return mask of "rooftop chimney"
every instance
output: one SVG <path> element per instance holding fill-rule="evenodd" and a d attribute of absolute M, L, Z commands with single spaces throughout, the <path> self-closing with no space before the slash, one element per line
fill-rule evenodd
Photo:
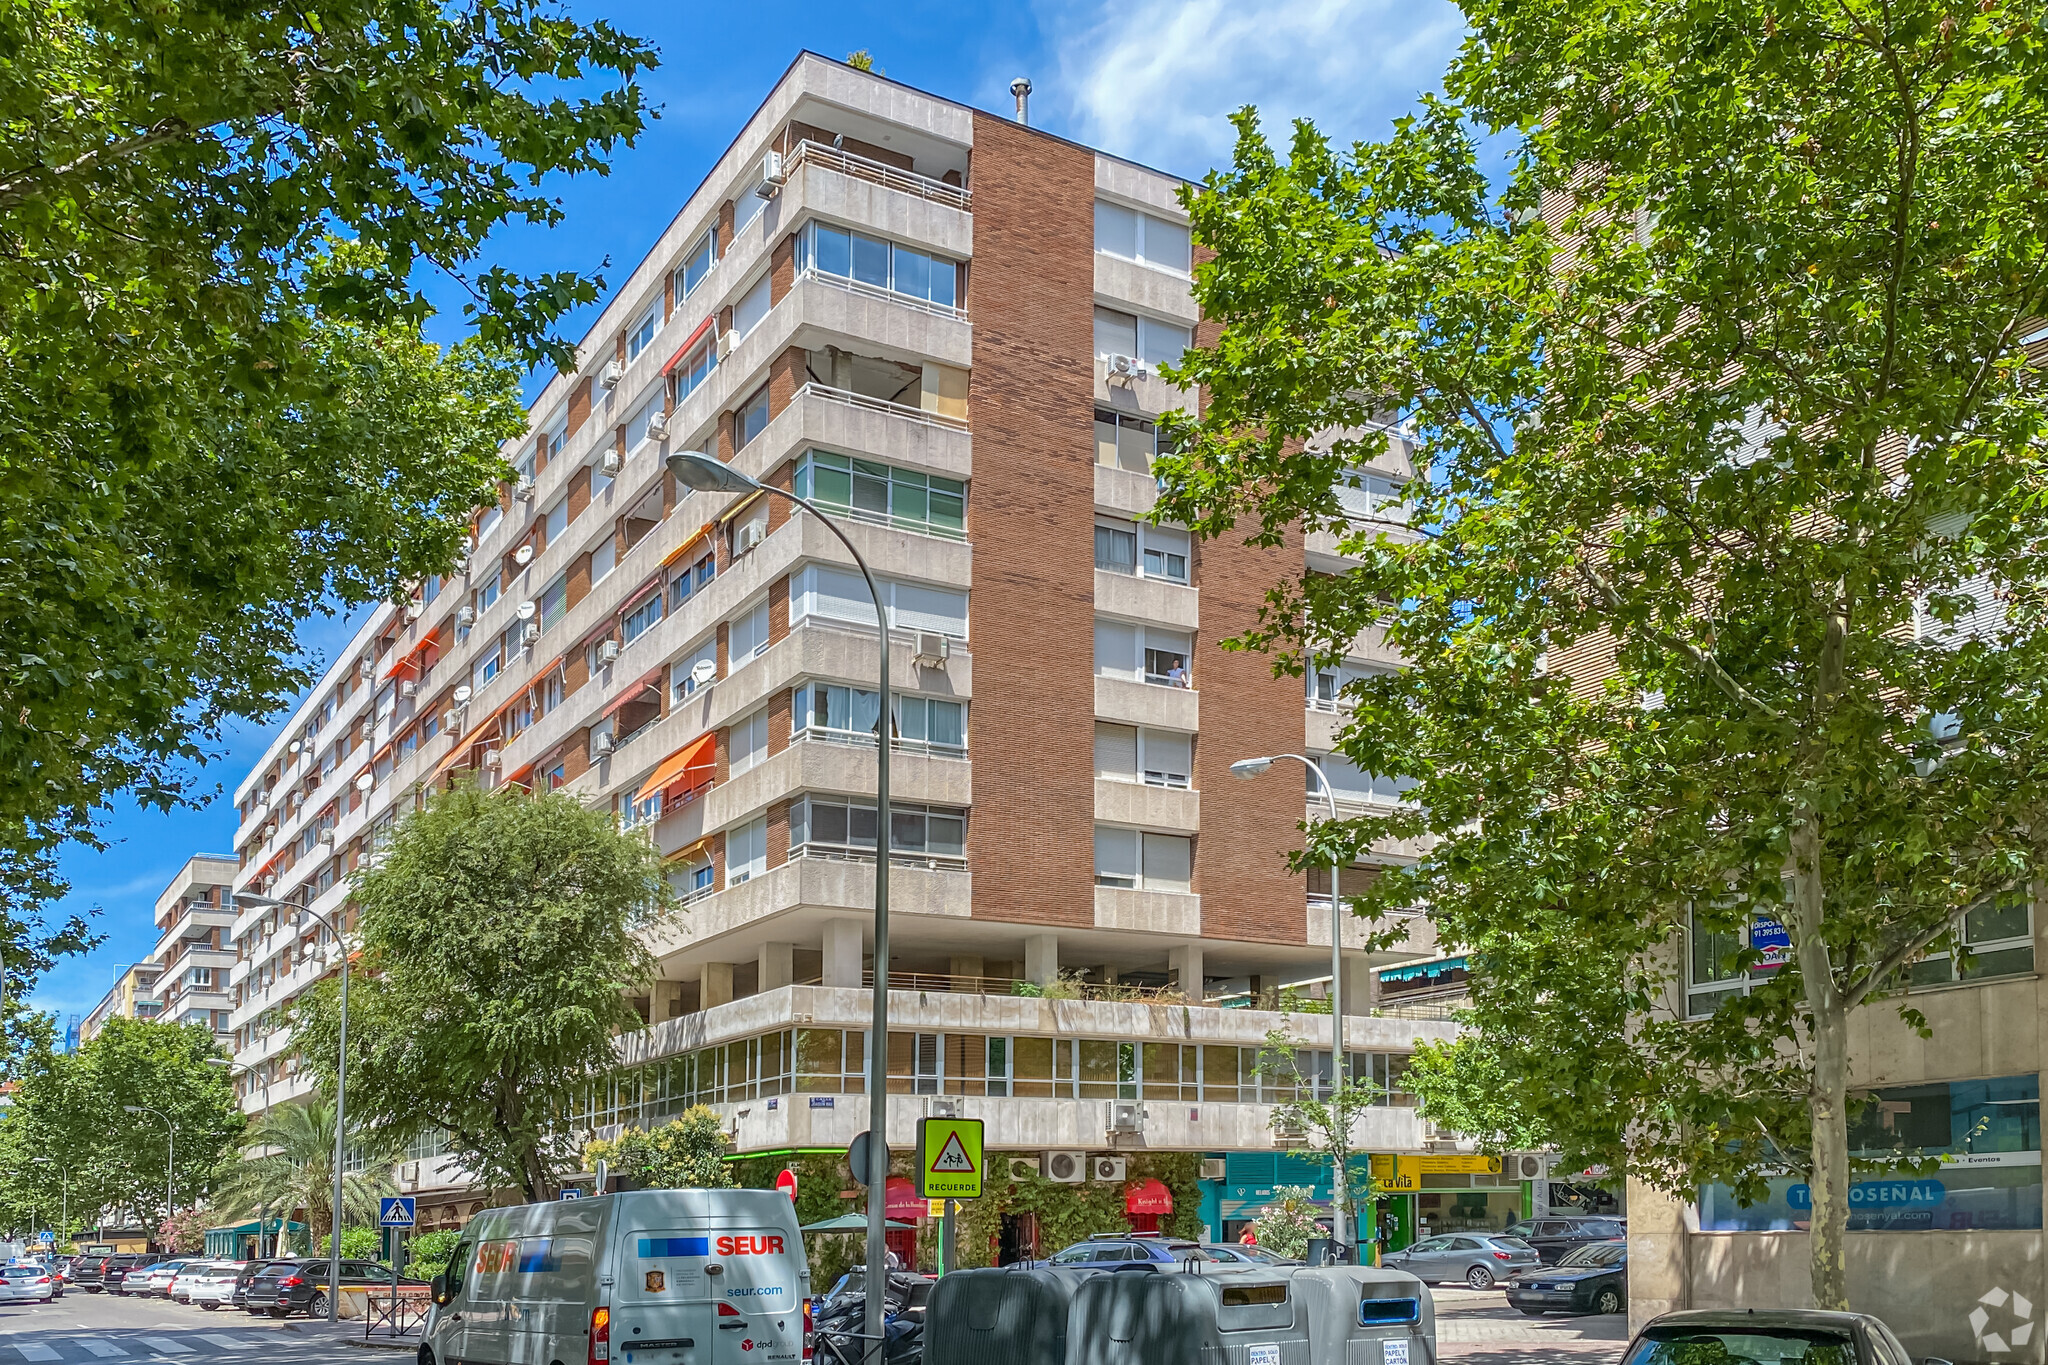
<path fill-rule="evenodd" d="M 1019 76 L 1010 85 L 1010 90 L 1016 101 L 1016 122 L 1028 126 L 1028 99 L 1033 87 L 1029 78 Z"/>

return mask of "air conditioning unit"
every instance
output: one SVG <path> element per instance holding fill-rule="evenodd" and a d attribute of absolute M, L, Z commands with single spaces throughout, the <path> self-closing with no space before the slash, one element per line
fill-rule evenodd
<path fill-rule="evenodd" d="M 1092 1157 L 1089 1164 L 1090 1179 L 1100 1182 L 1123 1182 L 1127 1177 L 1127 1159 L 1123 1157 Z"/>
<path fill-rule="evenodd" d="M 913 661 L 917 666 L 942 667 L 950 656 L 950 638 L 939 632 L 920 631 L 915 638 L 916 653 Z"/>
<path fill-rule="evenodd" d="M 530 646 L 536 643 L 541 639 L 542 631 L 540 625 L 535 622 L 527 622 L 522 629 L 522 644 Z"/>
<path fill-rule="evenodd" d="M 1119 354 L 1111 354 L 1106 359 L 1106 376 L 1112 380 L 1130 381 L 1147 376 L 1148 371 L 1142 361 L 1135 357 Z"/>
<path fill-rule="evenodd" d="M 265 826 L 263 832 L 263 837 L 267 840 L 275 836 L 278 827 L 276 823 L 272 822 Z"/>
<path fill-rule="evenodd" d="M 599 643 L 597 657 L 600 665 L 607 665 L 613 663 L 618 659 L 620 652 L 620 643 L 614 639 L 606 639 Z"/>
<path fill-rule="evenodd" d="M 331 847 L 336 843 L 335 832 L 330 828 L 320 830 L 317 836 L 317 840 L 320 844 Z"/>
<path fill-rule="evenodd" d="M 1088 1160 L 1085 1153 L 1068 1151 L 1047 1151 L 1043 1156 L 1042 1173 L 1045 1179 L 1059 1183 L 1081 1183 L 1086 1179 Z"/>
<path fill-rule="evenodd" d="M 593 749 L 596 754 L 607 755 L 613 752 L 615 748 L 615 739 L 610 731 L 601 731 L 595 737 L 593 743 Z"/>
<path fill-rule="evenodd" d="M 1200 1161 L 1199 1179 L 1221 1181 L 1226 1178 L 1227 1160 L 1222 1158 L 1205 1158 Z"/>
<path fill-rule="evenodd" d="M 1550 1158 L 1548 1153 L 1515 1153 L 1503 1158 L 1503 1174 L 1514 1180 L 1543 1181 L 1549 1180 Z"/>
<path fill-rule="evenodd" d="M 1307 1140 L 1306 1127 L 1301 1115 L 1289 1109 L 1275 1112 L 1271 1120 L 1271 1128 L 1274 1134 L 1276 1145 L 1283 1146 L 1297 1145 Z"/>
<path fill-rule="evenodd" d="M 459 736 L 462 731 L 462 720 L 459 712 L 452 709 L 444 713 L 442 723 L 442 730 L 450 736 Z"/>
<path fill-rule="evenodd" d="M 424 613 L 424 606 L 415 600 L 407 604 L 404 610 L 404 616 L 407 621 L 417 621 Z"/>
<path fill-rule="evenodd" d="M 519 546 L 515 551 L 513 556 L 515 563 L 522 567 L 529 565 L 535 556 L 535 550 L 531 542 Z"/>
<path fill-rule="evenodd" d="M 721 361 L 729 358 L 734 346 L 734 335 L 730 330 L 718 334 L 716 345 L 717 358 Z"/>
<path fill-rule="evenodd" d="M 604 452 L 601 457 L 599 466 L 602 473 L 608 477 L 614 477 L 620 472 L 623 463 L 622 456 L 615 450 Z"/>
<path fill-rule="evenodd" d="M 1007 1170 L 1010 1180 L 1015 1181 L 1038 1176 L 1040 1172 L 1040 1164 L 1036 1159 L 1012 1157 L 1007 1159 Z"/>
<path fill-rule="evenodd" d="M 516 481 L 514 488 L 514 495 L 522 500 L 531 499 L 535 493 L 535 483 L 531 476 L 521 474 Z"/>
<path fill-rule="evenodd" d="M 773 199 L 787 181 L 781 152 L 772 150 L 766 153 L 760 167 L 760 183 L 756 188 L 756 194 L 763 199 Z"/>
<path fill-rule="evenodd" d="M 602 387 L 608 390 L 615 389 L 622 380 L 624 373 L 624 364 L 619 360 L 615 358 L 605 365 L 599 376 L 599 381 Z"/>
<path fill-rule="evenodd" d="M 466 604 L 458 608 L 456 615 L 456 626 L 465 628 L 473 625 L 476 619 L 476 613 L 472 606 Z"/>
<path fill-rule="evenodd" d="M 669 434 L 668 422 L 669 414 L 665 411 L 656 411 L 650 415 L 648 426 L 648 434 L 651 439 L 658 440 L 666 440 Z"/>
<path fill-rule="evenodd" d="M 417 697 L 420 685 L 415 681 L 405 681 L 400 683 L 398 693 L 401 699 L 412 699 Z"/>
<path fill-rule="evenodd" d="M 927 1101 L 927 1116 L 937 1118 L 961 1118 L 961 1101 L 959 1097 L 945 1096 L 932 1096 Z"/>
<path fill-rule="evenodd" d="M 1144 1132 L 1145 1108 L 1141 1101 L 1115 1100 L 1107 1102 L 1106 1128 L 1110 1134 L 1133 1134 Z"/>
<path fill-rule="evenodd" d="M 734 542 L 734 552 L 738 554 L 745 553 L 758 546 L 765 539 L 767 530 L 765 521 L 756 519 L 743 523 L 735 529 Z"/>
<path fill-rule="evenodd" d="M 497 749 L 487 749 L 483 756 L 483 762 L 485 767 L 492 770 L 496 770 L 501 766 L 502 760 L 501 752 Z"/>
<path fill-rule="evenodd" d="M 400 1177 L 401 1183 L 412 1186 L 416 1186 L 420 1179 L 421 1163 L 416 1162 L 402 1163 L 400 1170 Z"/>

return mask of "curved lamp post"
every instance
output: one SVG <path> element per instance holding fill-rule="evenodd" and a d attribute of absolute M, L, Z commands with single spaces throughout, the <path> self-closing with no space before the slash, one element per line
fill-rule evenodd
<path fill-rule="evenodd" d="M 893 712 L 889 673 L 889 633 L 887 610 L 866 561 L 835 520 L 799 495 L 761 482 L 701 451 L 680 451 L 668 456 L 665 467 L 685 486 L 698 491 L 734 493 L 766 492 L 786 499 L 814 515 L 836 537 L 854 559 L 874 600 L 878 624 L 877 823 L 872 1020 L 868 1050 L 869 1150 L 865 1282 L 868 1286 L 864 1327 L 864 1360 L 880 1361 L 887 1268 L 885 1225 L 888 1167 L 887 1129 L 888 923 L 888 873 L 891 851 L 890 764 Z"/>
<path fill-rule="evenodd" d="M 175 1211 L 174 1189 L 175 1124 L 166 1112 L 149 1106 L 124 1105 L 122 1109 L 131 1114 L 148 1113 L 160 1118 L 166 1123 L 168 1132 L 166 1172 L 166 1222 Z"/>
<path fill-rule="evenodd" d="M 1332 915 L 1332 974 L 1330 992 L 1332 1027 L 1332 1098 L 1342 1089 L 1345 1079 L 1341 949 L 1343 914 L 1339 883 L 1339 867 L 1333 862 L 1330 867 Z M 1346 1242 L 1345 1229 L 1348 1200 L 1348 1128 L 1350 1115 L 1346 1112 L 1334 1135 L 1332 1202 L 1332 1239 L 1340 1247 Z M 1264 774 L 1281 758 L 1301 762 L 1315 776 L 1327 805 L 1329 822 L 1336 823 L 1339 817 L 1333 788 L 1319 764 L 1305 755 L 1291 753 L 1238 760 L 1229 766 L 1233 776 L 1248 780 Z"/>

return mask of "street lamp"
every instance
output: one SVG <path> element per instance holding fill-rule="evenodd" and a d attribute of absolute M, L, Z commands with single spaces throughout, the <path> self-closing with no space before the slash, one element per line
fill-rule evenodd
<path fill-rule="evenodd" d="M 327 1299 L 328 1321 L 339 1322 L 340 1237 L 343 1220 L 343 1196 L 345 1149 L 345 1102 L 349 976 L 349 955 L 340 930 L 325 916 L 305 906 L 244 893 L 234 893 L 234 899 L 258 906 L 293 909 L 301 916 L 309 917 L 333 935 L 341 959 L 340 982 L 338 1057 L 335 1114 L 336 1135 L 335 1139 L 333 1205 L 330 1236 L 329 1281 Z M 262 1230 L 259 1222 L 259 1251 L 262 1239 Z"/>
<path fill-rule="evenodd" d="M 163 1119 L 166 1123 L 169 1136 L 167 1147 L 166 1180 L 167 1201 L 166 1206 L 166 1222 L 175 1211 L 174 1189 L 175 1124 L 165 1112 L 147 1106 L 123 1105 L 124 1110 L 129 1113 L 149 1113 Z"/>
<path fill-rule="evenodd" d="M 735 493 L 767 492 L 789 500 L 818 518 L 850 553 L 867 584 L 877 612 L 879 707 L 877 731 L 877 857 L 876 861 L 872 1022 L 868 1049 L 869 1155 L 865 1276 L 868 1288 L 864 1326 L 864 1356 L 871 1361 L 880 1360 L 887 1267 L 885 1226 L 888 1167 L 887 1129 L 888 925 L 888 872 L 891 850 L 890 765 L 893 712 L 889 673 L 889 630 L 886 606 L 865 560 L 835 520 L 795 493 L 767 485 L 701 451 L 680 451 L 669 455 L 665 466 L 684 485 L 697 491 Z"/>
<path fill-rule="evenodd" d="M 1332 974 L 1330 992 L 1332 1028 L 1332 1093 L 1334 1101 L 1345 1081 L 1341 952 L 1343 917 L 1338 865 L 1333 861 L 1330 867 Z M 1348 1183 L 1348 1127 L 1351 1115 L 1339 1106 L 1339 1121 L 1333 1134 L 1332 1239 L 1337 1246 L 1344 1246 Z M 1238 760 L 1230 765 L 1232 776 L 1248 780 L 1265 774 L 1281 757 L 1301 762 L 1315 776 L 1328 808 L 1328 820 L 1334 824 L 1339 819 L 1334 790 L 1319 764 L 1304 755 L 1290 753 Z"/>

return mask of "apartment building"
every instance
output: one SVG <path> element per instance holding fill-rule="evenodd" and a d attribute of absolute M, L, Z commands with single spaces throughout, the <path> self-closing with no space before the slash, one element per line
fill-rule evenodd
<path fill-rule="evenodd" d="M 160 1007 L 154 992 L 159 970 L 156 962 L 148 960 L 118 969 L 114 983 L 94 1008 L 79 1022 L 78 1040 L 81 1045 L 99 1033 L 108 1020 L 115 1017 L 154 1019 Z"/>
<path fill-rule="evenodd" d="M 155 906 L 155 921 L 160 937 L 153 959 L 156 975 L 153 990 L 156 1018 L 173 1023 L 202 1025 L 215 1033 L 222 1045 L 233 1045 L 229 978 L 234 959 L 231 931 L 234 920 L 232 889 L 239 864 L 234 855 L 198 854 L 190 858 L 159 897 Z"/>
<path fill-rule="evenodd" d="M 594 1088 L 590 1128 L 655 1121 L 694 1101 L 719 1105 L 744 1152 L 842 1146 L 866 1123 L 861 1091 L 872 958 L 876 688 L 875 610 L 849 555 L 823 524 L 779 497 L 692 493 L 665 472 L 669 452 L 701 449 L 831 512 L 872 567 L 886 600 L 893 684 L 891 1132 L 940 1105 L 987 1118 L 992 1147 L 1023 1152 L 1153 1149 L 1272 1153 L 1271 1088 L 1251 1068 L 1283 988 L 1318 997 L 1330 978 L 1330 887 L 1285 865 L 1323 799 L 1284 767 L 1255 782 L 1226 781 L 1236 758 L 1332 749 L 1347 679 L 1399 663 L 1372 637 L 1299 679 L 1219 644 L 1251 624 L 1269 586 L 1306 566 L 1341 566 L 1327 535 L 1261 550 L 1151 524 L 1158 415 L 1189 401 L 1158 374 L 1195 336 L 1189 236 L 1176 178 L 808 53 L 790 67 L 591 329 L 578 371 L 553 380 L 534 403 L 531 435 L 505 452 L 518 477 L 480 517 L 464 569 L 376 612 L 239 790 L 238 887 L 344 915 L 348 873 L 423 787 L 463 779 L 568 792 L 648 831 L 669 859 L 687 911 L 650 941 L 660 966 L 617 1076 Z M 268 908 L 236 919 L 233 1024 L 250 1109 L 303 1095 L 274 1011 L 333 964 L 322 928 Z M 1421 1152 L 1427 1134 L 1397 1082 L 1415 1038 L 1450 1036 L 1443 1012 L 1377 1005 L 1376 967 L 1437 957 L 1424 920 L 1398 952 L 1346 962 L 1348 1066 L 1395 1092 L 1360 1125 L 1361 1151 Z M 1408 466 L 1400 442 L 1346 494 L 1358 513 L 1397 517 Z M 1329 759 L 1335 794 L 1349 809 L 1400 799 L 1392 785 Z M 1329 1017 L 1295 1014 L 1295 1025 L 1328 1076 Z M 455 1219 L 468 1208 L 450 1185 L 422 1217 Z M 442 1180 L 426 1151 L 408 1183 Z"/>

